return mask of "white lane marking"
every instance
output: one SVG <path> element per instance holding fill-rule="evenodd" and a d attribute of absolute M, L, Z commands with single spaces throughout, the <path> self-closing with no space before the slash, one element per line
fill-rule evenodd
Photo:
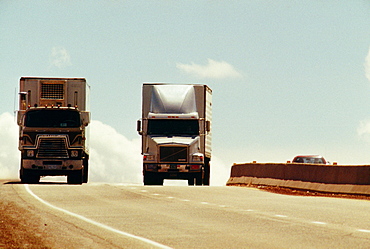
<path fill-rule="evenodd" d="M 276 214 L 275 217 L 278 217 L 285 218 L 289 216 Z"/>
<path fill-rule="evenodd" d="M 357 229 L 357 231 L 361 232 L 370 233 L 370 230 L 362 229 Z"/>
<path fill-rule="evenodd" d="M 170 249 L 172 247 L 169 247 L 154 241 L 138 236 L 125 232 L 116 229 L 98 222 L 92 220 L 80 215 L 74 213 L 69 211 L 55 206 L 42 199 L 35 194 L 30 189 L 28 184 L 25 184 L 24 186 L 27 192 L 40 202 L 52 208 L 72 216 L 89 223 L 118 234 L 129 237 L 130 238 L 136 239 L 143 242 L 154 246 L 160 248 L 166 249 Z"/>
<path fill-rule="evenodd" d="M 210 203 L 206 202 L 201 202 L 201 204 L 202 204 L 206 205 Z"/>
<path fill-rule="evenodd" d="M 310 223 L 321 225 L 325 225 L 328 223 L 317 221 L 313 221 Z"/>

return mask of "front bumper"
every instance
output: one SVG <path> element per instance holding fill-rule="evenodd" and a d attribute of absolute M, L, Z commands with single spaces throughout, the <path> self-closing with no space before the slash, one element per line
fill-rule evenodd
<path fill-rule="evenodd" d="M 185 173 L 189 173 L 202 172 L 203 167 L 204 169 L 204 164 L 195 164 L 197 163 L 192 164 L 188 164 L 168 163 L 144 163 L 144 171 L 153 172 L 165 172 L 174 173 L 178 172 Z"/>
<path fill-rule="evenodd" d="M 22 167 L 25 169 L 41 170 L 48 171 L 57 170 L 63 171 L 67 171 L 82 170 L 83 168 L 83 160 L 81 159 L 71 160 L 49 159 L 34 159 L 36 160 L 28 159 L 22 159 Z"/>

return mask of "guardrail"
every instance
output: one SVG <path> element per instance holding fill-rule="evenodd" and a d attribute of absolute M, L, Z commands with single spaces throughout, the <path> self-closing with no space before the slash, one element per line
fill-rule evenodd
<path fill-rule="evenodd" d="M 307 190 L 336 193 L 359 194 L 365 194 L 370 195 L 370 165 L 334 165 L 312 164 L 290 163 L 254 163 L 234 164 L 231 169 L 231 173 L 227 185 L 247 184 L 251 184 L 286 187 Z"/>

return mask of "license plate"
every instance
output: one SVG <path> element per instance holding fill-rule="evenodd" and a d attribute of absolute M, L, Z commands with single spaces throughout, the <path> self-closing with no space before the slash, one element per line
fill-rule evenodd
<path fill-rule="evenodd" d="M 170 169 L 177 169 L 177 165 L 170 165 Z"/>
<path fill-rule="evenodd" d="M 47 168 L 50 169 L 57 169 L 57 165 L 48 165 Z"/>

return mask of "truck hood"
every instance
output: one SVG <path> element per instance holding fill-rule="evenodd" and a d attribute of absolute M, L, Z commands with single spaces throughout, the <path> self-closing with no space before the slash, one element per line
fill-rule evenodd
<path fill-rule="evenodd" d="M 179 144 L 190 145 L 199 140 L 199 138 L 198 136 L 194 137 L 182 137 L 178 136 L 168 137 L 163 137 L 153 136 L 151 137 L 154 142 L 159 145 L 164 144 Z"/>

